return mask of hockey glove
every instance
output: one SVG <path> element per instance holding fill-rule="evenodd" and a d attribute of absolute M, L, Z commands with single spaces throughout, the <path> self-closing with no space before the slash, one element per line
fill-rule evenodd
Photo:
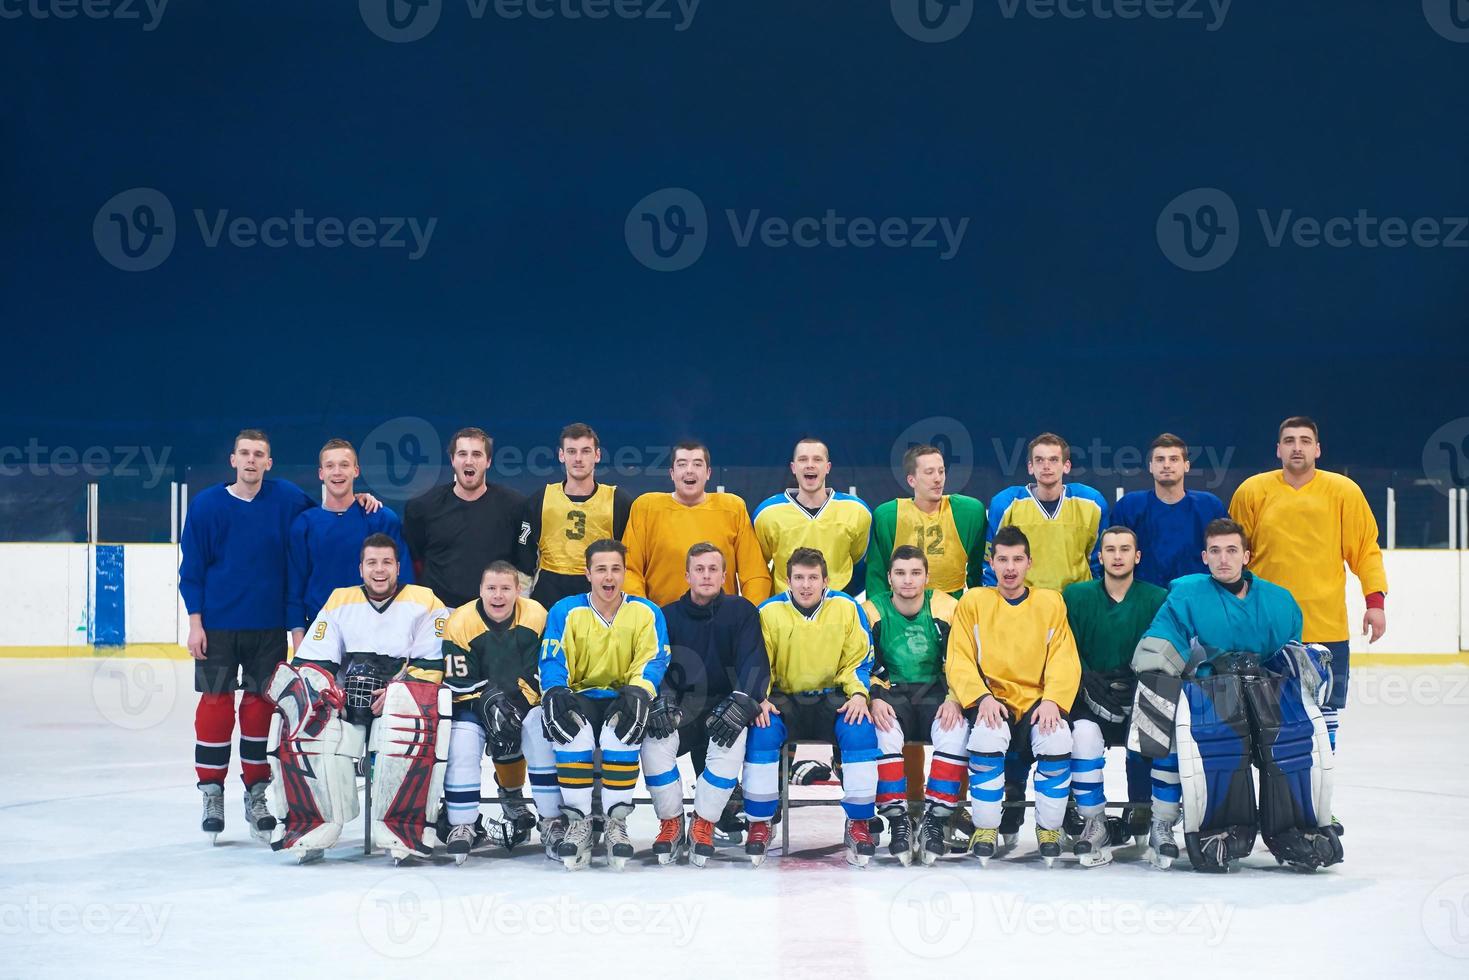
<path fill-rule="evenodd" d="M 1114 723 L 1125 722 L 1132 709 L 1136 679 L 1132 671 L 1098 672 L 1082 670 L 1082 693 L 1086 706 L 1101 720 Z"/>
<path fill-rule="evenodd" d="M 748 728 L 760 712 L 760 705 L 755 699 L 746 694 L 736 691 L 728 695 L 718 703 L 709 715 L 706 725 L 710 739 L 716 744 L 724 748 L 731 747 L 743 731 Z"/>
<path fill-rule="evenodd" d="M 476 705 L 478 716 L 485 730 L 487 739 L 497 747 L 512 750 L 519 747 L 524 715 L 519 707 L 499 688 L 488 688 L 483 692 Z"/>
<path fill-rule="evenodd" d="M 541 703 L 544 734 L 549 740 L 560 745 L 569 745 L 586 723 L 586 718 L 579 712 L 577 697 L 566 686 L 557 686 L 544 692 Z"/>
<path fill-rule="evenodd" d="M 641 742 L 648 724 L 651 696 L 647 690 L 637 685 L 626 685 L 621 688 L 613 707 L 606 717 L 606 723 L 612 727 L 615 736 L 625 744 L 633 745 Z"/>
<path fill-rule="evenodd" d="M 677 702 L 667 696 L 659 696 L 652 701 L 647 722 L 647 735 L 653 738 L 666 738 L 676 734 L 683 721 L 684 712 Z"/>

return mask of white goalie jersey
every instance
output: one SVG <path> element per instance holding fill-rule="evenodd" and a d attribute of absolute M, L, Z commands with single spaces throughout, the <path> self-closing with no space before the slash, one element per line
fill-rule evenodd
<path fill-rule="evenodd" d="M 442 676 L 442 635 L 450 611 L 427 587 L 405 584 L 386 605 L 374 606 L 361 586 L 339 588 L 333 591 L 309 628 L 293 660 L 330 664 L 333 673 L 354 655 L 371 654 L 409 662 L 409 675 L 437 682 Z"/>

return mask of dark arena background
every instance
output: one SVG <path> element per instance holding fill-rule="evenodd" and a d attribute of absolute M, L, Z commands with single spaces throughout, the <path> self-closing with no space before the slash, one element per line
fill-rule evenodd
<path fill-rule="evenodd" d="M 670 955 L 691 974 L 951 971 L 990 961 L 1117 975 L 1197 957 L 1203 977 L 1270 955 L 1276 972 L 1457 974 L 1469 952 L 1469 767 L 1455 750 L 1469 729 L 1469 1 L 1456 0 L 945 0 L 0 0 L 0 314 L 5 350 L 0 422 L 0 817 L 19 849 L 0 871 L 0 975 L 247 975 L 316 966 L 362 975 L 485 967 L 486 953 L 550 974 L 609 962 L 639 972 Z M 181 527 L 197 494 L 230 478 L 231 439 L 244 427 L 269 432 L 276 476 L 318 496 L 317 449 L 336 436 L 358 447 L 362 489 L 394 509 L 449 478 L 448 437 L 471 424 L 495 437 L 491 480 L 526 494 L 561 478 L 556 435 L 575 420 L 595 426 L 604 452 L 597 478 L 636 494 L 669 489 L 670 446 L 697 437 L 712 449 L 711 483 L 755 505 L 789 486 L 792 444 L 814 434 L 831 449 L 831 485 L 875 505 L 907 494 L 901 454 L 923 442 L 945 451 L 949 491 L 989 499 L 1026 476 L 1025 442 L 1045 430 L 1071 442 L 1073 480 L 1115 497 L 1152 486 L 1144 457 L 1154 435 L 1175 431 L 1191 445 L 1190 487 L 1229 497 L 1248 475 L 1276 468 L 1277 425 L 1295 414 L 1320 424 L 1321 467 L 1355 479 L 1374 514 L 1390 580 L 1387 637 L 1359 651 L 1335 779 L 1347 861 L 1308 877 L 1278 869 L 1261 847 L 1244 873 L 1208 880 L 1131 861 L 1042 871 L 1039 859 L 937 868 L 845 868 L 835 808 L 797 811 L 791 852 L 755 871 L 732 858 L 700 872 L 636 859 L 623 877 L 566 874 L 532 845 L 455 868 L 441 855 L 403 870 L 352 850 L 307 869 L 248 841 L 232 774 L 221 848 L 201 843 L 189 755 L 195 703 L 177 575 Z M 632 837 L 646 849 L 657 821 L 640 805 Z"/>

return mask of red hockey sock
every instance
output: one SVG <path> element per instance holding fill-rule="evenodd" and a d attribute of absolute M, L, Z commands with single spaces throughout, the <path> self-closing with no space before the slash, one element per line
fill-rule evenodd
<path fill-rule="evenodd" d="M 927 798 L 933 802 L 953 807 L 957 804 L 967 777 L 968 764 L 966 759 L 935 752 L 932 759 L 927 787 Z"/>
<path fill-rule="evenodd" d="M 900 804 L 906 806 L 906 779 L 902 754 L 882 755 L 878 760 L 877 772 L 878 778 L 876 793 L 876 807 L 881 810 L 885 805 Z"/>
<path fill-rule="evenodd" d="M 272 709 L 271 704 L 258 694 L 244 693 L 239 706 L 240 738 L 240 754 L 243 784 L 248 787 L 262 781 L 269 781 L 271 775 L 267 759 L 267 745 Z"/>
<path fill-rule="evenodd" d="M 222 784 L 225 780 L 230 760 L 230 743 L 234 725 L 234 695 L 230 694 L 202 694 L 196 708 L 195 722 L 196 742 L 195 751 L 197 782 Z"/>

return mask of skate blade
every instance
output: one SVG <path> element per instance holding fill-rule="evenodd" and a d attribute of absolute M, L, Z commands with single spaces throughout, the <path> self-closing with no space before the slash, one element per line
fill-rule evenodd
<path fill-rule="evenodd" d="M 981 868 L 986 868 L 992 856 L 988 855 L 976 855 Z"/>
<path fill-rule="evenodd" d="M 865 869 L 868 865 L 870 855 L 854 854 L 849 852 L 846 859 L 849 866 L 856 868 Z"/>
<path fill-rule="evenodd" d="M 608 856 L 608 868 L 615 872 L 622 872 L 626 865 L 628 858 L 624 857 L 620 857 Z"/>
<path fill-rule="evenodd" d="M 218 846 L 219 833 L 215 832 L 211 832 L 208 834 L 209 838 L 210 847 Z"/>
<path fill-rule="evenodd" d="M 316 863 L 324 860 L 324 850 L 316 849 L 308 849 L 298 852 L 296 860 L 298 866 Z"/>
<path fill-rule="evenodd" d="M 933 852 L 925 850 L 920 853 L 920 858 L 922 865 L 926 867 L 935 864 L 939 856 Z"/>
<path fill-rule="evenodd" d="M 1054 867 L 1055 863 L 1058 859 L 1057 857 L 1049 856 L 1043 856 L 1043 860 L 1047 869 Z"/>
<path fill-rule="evenodd" d="M 1174 860 L 1172 857 L 1161 855 L 1149 848 L 1145 854 L 1145 858 L 1150 865 L 1156 869 L 1164 871 L 1169 870 Z"/>
<path fill-rule="evenodd" d="M 905 851 L 895 855 L 895 856 L 901 866 L 906 867 L 910 866 L 912 861 L 912 851 Z"/>
<path fill-rule="evenodd" d="M 752 867 L 757 868 L 763 864 L 766 858 L 766 854 L 760 854 L 758 855 L 748 855 Z"/>
<path fill-rule="evenodd" d="M 661 866 L 666 866 L 676 863 L 678 856 L 678 851 L 675 849 L 667 852 L 660 852 L 656 855 L 657 863 Z"/>
<path fill-rule="evenodd" d="M 576 871 L 585 868 L 590 862 L 591 855 L 589 851 L 570 857 L 563 857 L 559 858 L 568 871 Z"/>
<path fill-rule="evenodd" d="M 709 856 L 696 853 L 689 854 L 689 862 L 691 866 L 699 868 L 705 867 Z"/>
<path fill-rule="evenodd" d="M 1100 867 L 1111 863 L 1113 859 L 1112 854 L 1104 850 L 1100 852 L 1090 852 L 1077 855 L 1079 862 L 1082 867 Z"/>
<path fill-rule="evenodd" d="M 451 855 L 456 866 L 463 866 L 469 857 L 468 853 L 463 854 L 457 854 Z"/>

